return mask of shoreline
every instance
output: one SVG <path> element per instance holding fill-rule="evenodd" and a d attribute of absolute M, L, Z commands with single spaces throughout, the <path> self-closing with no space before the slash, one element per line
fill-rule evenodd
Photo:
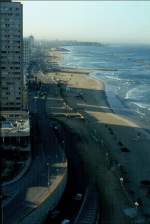
<path fill-rule="evenodd" d="M 96 80 L 98 82 L 103 83 L 104 87 L 105 95 L 107 104 L 110 109 L 114 115 L 116 115 L 130 122 L 143 129 L 143 130 L 146 134 L 150 135 L 150 128 L 144 124 L 145 125 L 143 125 L 141 120 L 132 112 L 128 112 L 126 113 L 131 113 L 131 115 L 120 114 L 116 111 L 113 108 L 110 103 L 107 94 L 106 89 L 106 85 L 105 81 L 102 80 L 91 76 L 91 72 L 99 71 L 97 70 L 99 69 L 85 68 L 79 68 L 63 67 L 63 69 L 60 67 L 59 66 L 60 72 L 67 73 L 73 73 L 86 75 L 91 79 Z M 118 97 L 119 100 L 122 105 L 122 102 L 120 98 Z M 114 97 L 116 97 L 115 94 Z M 99 70 L 101 70 L 100 68 Z"/>
<path fill-rule="evenodd" d="M 106 83 L 102 80 L 92 77 L 91 78 L 90 71 L 87 69 L 77 68 L 73 68 L 72 70 L 71 66 L 68 71 L 68 67 L 66 71 L 64 68 L 63 72 L 60 68 L 62 67 L 59 67 L 60 71 L 58 73 L 68 74 L 69 73 L 75 75 L 79 75 L 83 76 L 81 75 L 88 77 L 88 79 L 95 81 L 98 85 L 103 86 L 103 87 L 105 102 L 109 109 L 112 113 L 114 116 L 118 117 L 123 120 L 129 124 L 136 126 L 134 127 L 139 127 L 143 129 L 144 131 L 144 128 L 138 124 L 139 123 L 135 121 L 137 120 L 133 120 L 128 117 L 124 115 L 122 115 L 114 111 L 114 110 L 111 106 L 109 102 L 108 97 L 106 91 Z M 54 73 L 56 72 L 52 72 L 50 73 Z M 93 69 L 92 71 L 94 71 Z"/>
<path fill-rule="evenodd" d="M 130 110 L 130 108 L 126 105 L 124 105 L 124 103 L 120 98 L 119 96 L 115 96 L 115 93 L 114 96 L 116 98 L 118 98 L 118 100 L 123 106 L 126 114 L 122 113 L 118 113 L 118 112 L 114 110 L 116 109 L 112 107 L 110 102 L 109 101 L 109 95 L 108 97 L 106 87 L 107 83 L 103 80 L 101 80 L 94 76 L 91 76 L 91 73 L 98 71 L 117 71 L 118 69 L 100 68 L 85 68 L 69 67 L 65 67 L 65 65 L 62 66 L 60 62 L 60 60 L 58 60 L 58 67 L 61 68 L 61 71 L 68 72 L 80 73 L 81 71 L 81 74 L 85 74 L 86 73 L 87 75 L 95 80 L 97 80 L 103 82 L 105 86 L 105 93 L 107 100 L 109 106 L 113 113 L 128 120 L 133 123 L 134 123 L 138 126 L 141 127 L 146 134 L 150 135 L 150 128 L 145 122 L 143 125 L 143 122 L 141 118 L 135 113 L 133 112 L 135 111 L 128 111 L 128 109 Z M 59 51 L 58 54 L 62 55 L 61 59 L 62 57 L 63 59 L 64 52 Z"/>
<path fill-rule="evenodd" d="M 102 80 L 95 77 L 91 77 L 91 76 L 90 72 L 89 75 L 88 73 L 89 77 L 93 79 L 98 81 L 103 82 L 103 83 L 105 87 L 104 89 L 107 103 L 110 108 L 113 114 L 114 113 L 116 115 L 121 117 L 127 120 L 132 123 L 136 124 L 139 127 L 143 129 L 143 131 L 147 133 L 148 134 L 150 134 L 150 128 L 144 124 L 143 126 L 141 119 L 140 121 L 139 119 L 133 112 L 129 112 L 129 116 L 128 117 L 128 113 L 127 111 L 127 115 L 123 114 L 119 114 L 115 109 L 114 110 L 110 103 L 107 95 L 106 85 L 105 81 Z M 120 98 L 118 96 L 118 98 L 122 105 L 122 102 Z"/>

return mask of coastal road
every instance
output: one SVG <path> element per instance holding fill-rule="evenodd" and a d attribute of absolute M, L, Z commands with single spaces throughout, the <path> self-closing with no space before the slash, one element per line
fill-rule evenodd
<path fill-rule="evenodd" d="M 68 165 L 68 181 L 65 192 L 61 200 L 58 205 L 54 210 L 55 211 L 50 211 L 45 223 L 46 224 L 59 224 L 65 219 L 69 219 L 73 224 L 81 207 L 86 189 L 85 171 L 83 168 L 83 163 L 79 154 L 79 150 L 77 145 L 79 144 L 80 140 L 78 141 L 76 137 L 76 134 L 70 133 L 70 130 L 66 128 L 65 132 L 67 141 L 66 140 L 67 148 L 66 146 L 67 151 Z M 50 83 L 49 88 L 47 99 L 46 109 L 49 116 L 55 116 L 55 112 L 60 111 L 66 114 L 66 110 L 63 109 L 64 101 L 61 96 L 60 91 L 61 90 L 57 87 L 57 83 L 52 82 L 54 83 Z M 83 213 L 88 209 L 88 223 L 92 224 L 96 222 L 95 219 L 97 218 L 98 208 L 98 200 L 97 195 L 90 191 L 87 198 L 86 202 L 84 205 L 83 210 L 80 214 L 79 220 L 85 218 L 87 222 L 87 217 L 83 217 Z M 75 200 L 77 194 L 82 194 L 82 200 Z M 94 197 L 92 195 L 92 201 L 90 197 L 91 193 Z M 81 134 L 80 139 L 84 136 Z M 55 89 L 57 91 L 54 91 L 54 87 Z M 55 98 L 54 96 L 55 93 Z"/>

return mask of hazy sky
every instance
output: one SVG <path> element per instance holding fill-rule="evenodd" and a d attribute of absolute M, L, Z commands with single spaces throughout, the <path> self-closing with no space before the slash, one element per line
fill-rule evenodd
<path fill-rule="evenodd" d="M 150 2 L 146 1 L 34 1 L 27 0 L 21 1 L 24 6 L 24 37 L 31 34 L 35 36 L 35 38 L 56 39 L 67 39 L 106 42 L 123 42 L 150 43 Z"/>

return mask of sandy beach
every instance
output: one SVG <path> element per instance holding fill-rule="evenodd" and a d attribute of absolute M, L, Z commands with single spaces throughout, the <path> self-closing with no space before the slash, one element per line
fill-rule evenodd
<path fill-rule="evenodd" d="M 150 197 L 149 186 L 142 186 L 142 181 L 149 180 L 150 174 L 150 165 L 149 167 L 150 155 L 149 146 L 150 140 L 149 136 L 136 124 L 128 120 L 113 113 L 107 101 L 105 93 L 105 86 L 103 82 L 91 78 L 81 70 L 74 73 L 74 71 L 70 72 L 64 71 L 63 72 L 51 73 L 41 78 L 42 82 L 49 83 L 54 96 L 53 97 L 47 97 L 47 113 L 51 116 L 53 116 L 65 124 L 68 128 L 68 130 L 79 135 L 81 140 L 77 144 L 77 152 L 82 159 L 85 166 L 86 173 L 89 182 L 96 185 L 98 188 L 101 206 L 103 207 L 102 215 L 103 219 L 103 223 L 121 224 L 122 223 L 136 223 L 140 220 L 140 223 L 149 223 L 145 220 L 148 220 L 150 215 Z M 76 116 L 76 114 L 80 115 L 80 118 Z"/>

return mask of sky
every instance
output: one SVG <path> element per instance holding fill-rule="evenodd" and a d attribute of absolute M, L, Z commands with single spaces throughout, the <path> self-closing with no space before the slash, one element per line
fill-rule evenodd
<path fill-rule="evenodd" d="M 69 40 L 90 41 L 120 43 L 150 43 L 150 1 L 35 1 L 26 0 L 21 2 L 23 5 L 23 12 L 24 36 L 32 35 L 38 39 L 47 39 L 52 40 L 56 39 L 61 40 Z"/>

